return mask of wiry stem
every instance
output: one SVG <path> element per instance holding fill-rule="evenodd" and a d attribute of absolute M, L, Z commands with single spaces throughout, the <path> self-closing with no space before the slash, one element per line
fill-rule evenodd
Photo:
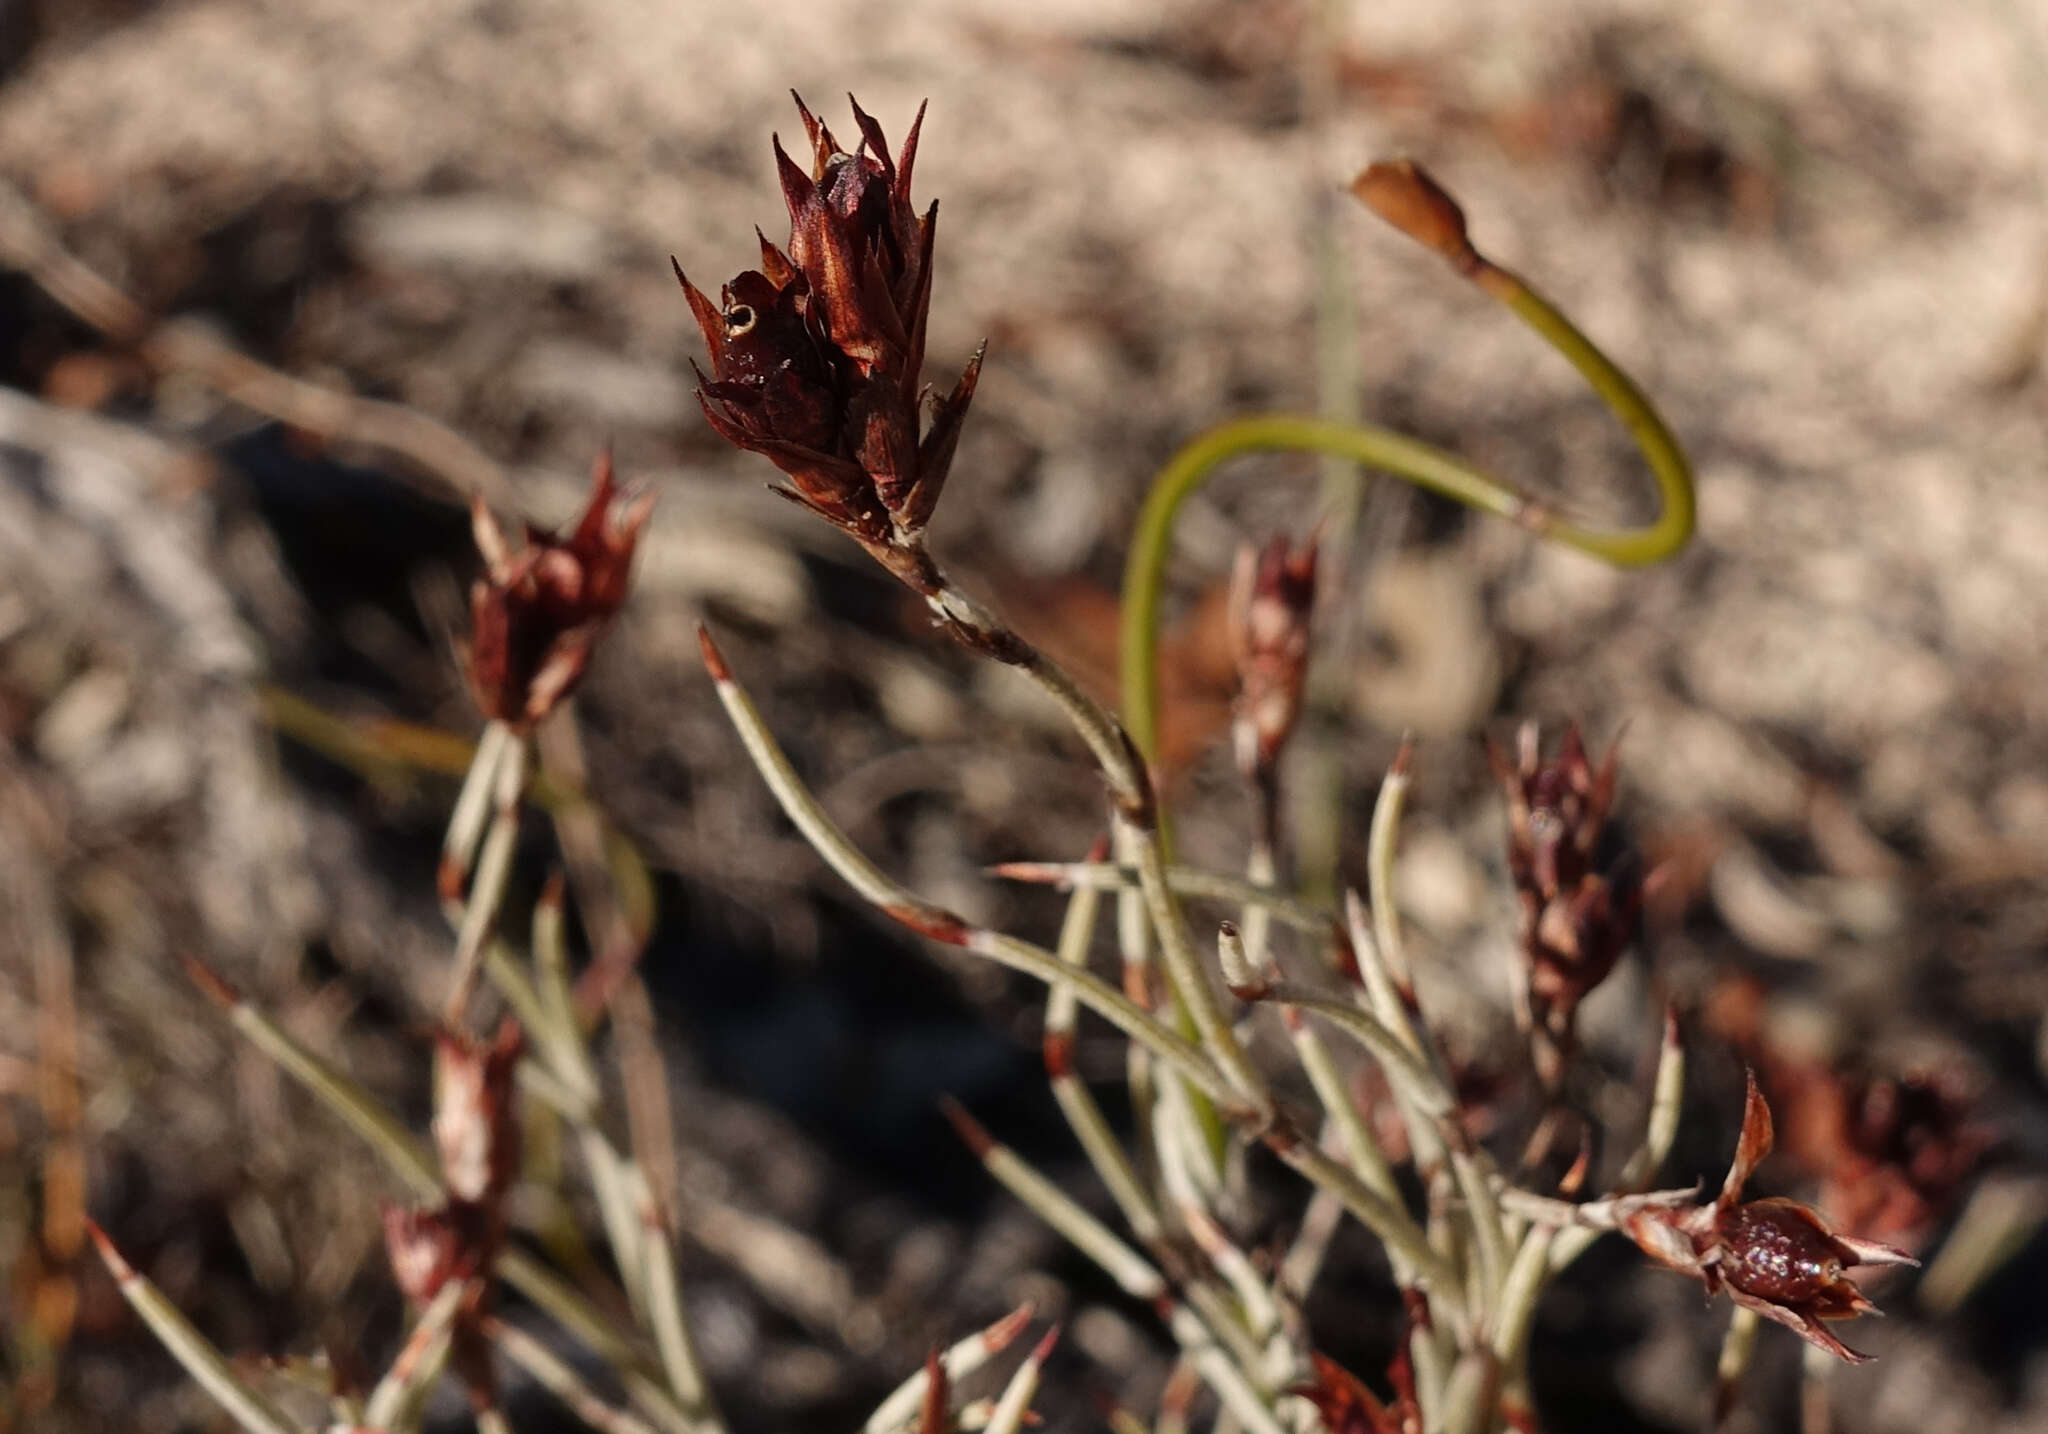
<path fill-rule="evenodd" d="M 992 1324 L 960 1341 L 940 1355 L 937 1362 L 948 1381 L 956 1381 L 977 1370 L 1014 1342 L 1029 1322 L 1034 1308 L 1028 1302 Z M 863 1425 L 862 1434 L 893 1434 L 914 1417 L 930 1385 L 929 1371 L 921 1368 L 881 1402 Z"/>
<path fill-rule="evenodd" d="M 1490 263 L 1466 245 L 1458 270 L 1505 306 L 1576 367 L 1629 432 L 1652 472 L 1662 508 L 1658 519 L 1647 527 L 1606 529 L 1565 522 L 1540 501 L 1444 450 L 1377 426 L 1286 415 L 1262 415 L 1238 419 L 1202 433 L 1174 455 L 1152 482 L 1126 563 L 1120 641 L 1124 718 L 1141 753 L 1157 757 L 1160 719 L 1159 613 L 1173 530 L 1181 506 L 1224 462 L 1253 451 L 1306 451 L 1346 458 L 1482 512 L 1519 522 L 1542 537 L 1623 567 L 1646 566 L 1672 557 L 1690 539 L 1696 518 L 1692 473 L 1682 449 L 1641 389 L 1558 310 L 1517 276 Z"/>
<path fill-rule="evenodd" d="M 253 1434 L 301 1434 L 296 1425 L 266 1397 L 246 1382 L 228 1361 L 154 1285 L 129 1265 L 98 1225 L 88 1220 L 85 1226 L 122 1295 L 184 1369 L 243 1429 Z"/>
<path fill-rule="evenodd" d="M 550 1393 L 579 1420 L 599 1434 L 654 1434 L 653 1427 L 630 1412 L 603 1401 L 582 1379 L 571 1365 L 557 1356 L 545 1342 L 493 1316 L 486 1316 L 479 1325 L 482 1332 L 513 1362 Z"/>
<path fill-rule="evenodd" d="M 1185 920 L 1167 882 L 1156 795 L 1146 761 L 1116 718 L 1092 699 L 1066 671 L 1000 623 L 968 595 L 955 588 L 927 557 L 924 561 L 932 586 L 926 597 L 933 610 L 963 644 L 1025 674 L 1060 707 L 1095 758 L 1110 789 L 1117 828 L 1117 851 L 1137 867 L 1144 903 L 1180 1010 L 1232 1088 L 1231 1103 L 1239 1099 L 1260 1110 L 1271 1103 L 1262 1078 L 1245 1056 L 1207 981 Z"/>
<path fill-rule="evenodd" d="M 975 951 L 1049 984 L 1069 984 L 1080 1001 L 1147 1047 L 1210 1097 L 1235 1105 L 1235 1092 L 1206 1054 L 1091 973 L 1069 967 L 1055 954 L 1018 939 L 972 925 L 953 913 L 923 901 L 885 875 L 841 833 L 796 773 L 705 629 L 699 628 L 700 644 L 721 700 L 755 765 L 791 821 L 840 877 L 876 909 L 927 937 Z"/>
<path fill-rule="evenodd" d="M 1048 997 L 1043 1040 L 1044 1061 L 1053 1093 L 1083 1149 L 1137 1238 L 1149 1246 L 1161 1238 L 1164 1230 L 1157 1210 L 1085 1083 L 1072 1068 L 1078 1000 L 1071 985 L 1063 982 L 1052 986 Z M 1062 928 L 1056 953 L 1071 967 L 1084 967 L 1099 908 L 1099 890 L 1085 885 L 1074 890 Z"/>

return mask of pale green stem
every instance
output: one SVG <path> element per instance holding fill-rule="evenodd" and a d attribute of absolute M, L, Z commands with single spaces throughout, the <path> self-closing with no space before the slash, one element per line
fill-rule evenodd
<path fill-rule="evenodd" d="M 1168 1295 L 1170 1287 L 1157 1269 L 1054 1183 L 1007 1146 L 989 1139 L 981 1132 L 984 1143 L 977 1152 L 986 1171 L 1135 1299 L 1150 1302 Z"/>
<path fill-rule="evenodd" d="M 461 1029 L 489 936 L 505 892 L 518 833 L 519 810 L 525 787 L 528 751 L 524 737 L 515 737 L 500 761 L 492 785 L 496 810 L 482 846 L 459 930 L 444 1019 L 452 1029 Z"/>
<path fill-rule="evenodd" d="M 490 801 L 498 769 L 509 744 L 516 740 L 507 724 L 493 720 L 486 725 L 480 737 L 452 813 L 444 840 L 442 863 L 452 873 L 458 872 L 466 876 L 471 869 L 490 809 Z"/>
<path fill-rule="evenodd" d="M 1685 1054 L 1675 1013 L 1667 1011 L 1659 1060 L 1654 1080 L 1652 1102 L 1643 1142 L 1628 1159 L 1617 1183 L 1616 1194 L 1626 1196 L 1645 1189 L 1667 1157 L 1675 1140 L 1681 1114 L 1685 1068 Z M 1602 1232 L 1582 1225 L 1562 1232 L 1553 1246 L 1551 1258 L 1553 1269 L 1562 1269 L 1578 1257 Z"/>
<path fill-rule="evenodd" d="M 1018 1434 L 1024 1423 L 1037 1390 L 1045 1356 L 1049 1351 L 1049 1341 L 1032 1352 L 1013 1374 L 999 1398 L 986 1425 L 987 1434 Z"/>
<path fill-rule="evenodd" d="M 1087 1086 L 1071 1068 L 1078 1003 L 1073 987 L 1064 980 L 1050 988 L 1044 1027 L 1050 1065 L 1054 1063 L 1051 1052 L 1059 1050 L 1058 1065 L 1050 1077 L 1053 1093 L 1085 1153 L 1139 1241 L 1151 1246 L 1164 1232 L 1159 1214 Z M 1091 887 L 1076 888 L 1065 915 L 1057 947 L 1059 958 L 1072 968 L 1084 967 L 1100 904 L 1100 891 Z"/>
<path fill-rule="evenodd" d="M 466 1281 L 448 1280 L 425 1307 L 394 1363 L 372 1392 L 364 1410 L 364 1425 L 374 1429 L 391 1428 L 408 1408 L 415 1408 L 440 1369 L 456 1310 L 471 1292 Z"/>
<path fill-rule="evenodd" d="M 1488 1162 L 1457 1123 L 1454 1088 L 1448 1064 L 1433 1036 L 1409 1009 L 1413 988 L 1395 897 L 1394 868 L 1399 826 L 1409 780 L 1404 764 L 1405 750 L 1388 771 L 1376 803 L 1368 839 L 1368 879 L 1378 959 L 1385 967 L 1374 966 L 1382 981 L 1398 982 L 1405 1001 L 1386 991 L 1373 991 L 1374 1002 L 1389 1011 L 1399 1006 L 1399 1022 L 1389 1022 L 1410 1049 L 1425 1062 L 1439 1091 L 1451 1105 L 1444 1112 L 1427 1110 L 1396 1085 L 1395 1094 L 1417 1114 L 1435 1118 L 1430 1141 L 1416 1140 L 1418 1152 L 1426 1152 L 1431 1144 L 1441 1144 L 1465 1204 L 1478 1263 L 1472 1274 L 1480 1286 L 1476 1302 L 1481 1310 L 1489 1308 L 1506 1270 L 1506 1233 L 1488 1180 Z M 1419 1122 L 1411 1122 L 1411 1138 L 1417 1137 Z"/>
<path fill-rule="evenodd" d="M 642 1233 L 639 1247 L 646 1264 L 644 1287 L 656 1349 L 671 1392 L 710 1434 L 721 1434 L 725 1426 L 712 1403 L 708 1385 L 687 1322 L 671 1236 L 660 1211 L 655 1205 L 643 1173 L 633 1166 L 626 1172 L 640 1203 Z"/>
<path fill-rule="evenodd" d="M 1468 1312 L 1459 1271 L 1435 1248 L 1413 1236 L 1414 1223 L 1404 1208 L 1373 1191 L 1351 1170 L 1306 1141 L 1295 1139 L 1268 1143 L 1283 1160 L 1315 1184 L 1330 1191 L 1392 1251 L 1400 1252 L 1435 1301 L 1439 1301 L 1456 1324 L 1468 1324 Z"/>
<path fill-rule="evenodd" d="M 189 1375 L 249 1434 L 302 1434 L 290 1418 L 262 1393 L 247 1383 L 219 1351 L 154 1284 L 132 1268 L 95 1224 L 87 1227 L 124 1298 Z"/>
<path fill-rule="evenodd" d="M 644 1329 L 650 1328 L 648 1291 L 649 1263 L 629 1160 L 622 1156 L 596 1125 L 588 1121 L 587 1117 L 574 1123 L 587 1174 L 612 1251 L 613 1263 L 627 1296 L 628 1305 L 636 1325 Z"/>
<path fill-rule="evenodd" d="M 1250 1434 L 1286 1434 L 1263 1395 L 1257 1390 L 1244 1370 L 1190 1307 L 1176 1302 L 1168 1319 L 1169 1329 L 1192 1364 L 1217 1394 L 1224 1414 L 1235 1418 Z"/>
<path fill-rule="evenodd" d="M 574 1367 L 559 1357 L 544 1341 L 535 1338 L 518 1327 L 488 1315 L 481 1324 L 484 1334 L 509 1358 L 583 1423 L 600 1434 L 654 1434 L 654 1428 L 630 1412 L 606 1403 L 585 1383 Z"/>
<path fill-rule="evenodd" d="M 1259 999 L 1281 1003 L 1325 1018 L 1363 1045 L 1382 1066 L 1394 1091 L 1420 1114 L 1440 1122 L 1451 1116 L 1455 1109 L 1454 1097 L 1436 1078 L 1435 1073 L 1397 1035 L 1373 1015 L 1349 1003 L 1325 997 L 1312 991 L 1285 982 L 1269 986 Z"/>
<path fill-rule="evenodd" d="M 1027 1303 L 989 1326 L 952 1345 L 938 1360 L 950 1383 L 955 1383 L 977 1370 L 1012 1343 L 1028 1322 L 1033 1308 Z M 929 1373 L 921 1367 L 878 1405 L 863 1426 L 861 1434 L 893 1434 L 916 1416 L 929 1383 Z"/>
<path fill-rule="evenodd" d="M 1761 1321 L 1755 1311 L 1734 1305 L 1717 1360 L 1713 1416 L 1707 1422 L 1708 1431 L 1719 1428 L 1733 1408 L 1742 1381 L 1751 1361 Z"/>
<path fill-rule="evenodd" d="M 1288 1022 L 1302 1066 L 1341 1139 L 1350 1162 L 1368 1186 L 1378 1193 L 1392 1208 L 1406 1214 L 1403 1197 L 1391 1165 L 1378 1140 L 1360 1111 L 1321 1035 L 1305 1021 Z M 1390 1248 L 1397 1279 L 1406 1284 L 1413 1278 L 1398 1250 Z M 1411 1233 L 1417 1243 L 1424 1238 L 1418 1226 Z"/>
<path fill-rule="evenodd" d="M 1549 1273 L 1549 1250 L 1555 1231 L 1549 1227 L 1536 1226 L 1528 1232 L 1516 1253 L 1501 1288 L 1493 1331 L 1493 1350 L 1505 1371 L 1518 1370 L 1525 1356 L 1536 1307 Z"/>
<path fill-rule="evenodd" d="M 833 823 L 796 771 L 702 629 L 720 699 L 760 774 L 793 824 L 832 869 L 869 903 L 919 932 L 982 954 L 1049 984 L 1068 983 L 1083 1003 L 1159 1056 L 1210 1097 L 1237 1105 L 1234 1089 L 1205 1054 L 1092 973 L 1067 967 L 1056 954 L 1004 934 L 968 925 L 961 918 L 927 903 L 881 872 Z"/>

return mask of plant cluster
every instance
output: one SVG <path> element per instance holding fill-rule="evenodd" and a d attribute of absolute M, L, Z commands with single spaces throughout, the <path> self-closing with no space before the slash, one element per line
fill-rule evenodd
<path fill-rule="evenodd" d="M 1231 634 L 1241 685 L 1231 742 L 1253 811 L 1242 875 L 1177 865 L 1156 777 L 1158 595 L 1176 506 L 1226 458 L 1260 447 L 1341 453 L 1618 564 L 1654 562 L 1681 547 L 1692 527 L 1691 481 L 1679 449 L 1637 388 L 1532 288 L 1479 254 L 1453 201 L 1412 164 L 1373 165 L 1354 186 L 1360 200 L 1516 313 L 1577 366 L 1640 442 L 1665 504 L 1647 529 L 1582 528 L 1453 456 L 1387 431 L 1272 415 L 1239 420 L 1198 438 L 1165 469 L 1141 520 L 1125 600 L 1126 706 L 1120 718 L 951 580 L 924 541 L 980 372 L 979 354 L 939 398 L 922 385 L 937 213 L 910 201 L 918 125 L 898 152 L 857 104 L 851 151 L 799 101 L 809 165 L 774 147 L 790 235 L 710 296 L 675 269 L 711 359 L 698 392 L 711 427 L 786 475 L 781 492 L 854 538 L 968 650 L 1021 672 L 1063 712 L 1103 776 L 1109 833 L 1081 862 L 1010 862 L 998 874 L 1069 892 L 1066 917 L 1052 946 L 981 926 L 904 888 L 839 830 L 799 776 L 708 628 L 699 628 L 704 663 L 740 742 L 798 831 L 865 902 L 896 923 L 1044 982 L 1044 1066 L 1059 1104 L 1123 1221 L 1119 1232 L 955 1105 L 948 1114 L 985 1169 L 1157 1315 L 1180 1360 L 1155 1419 L 1118 1409 L 1119 1429 L 1185 1430 L 1206 1386 L 1222 1424 L 1260 1434 L 1463 1434 L 1536 1427 L 1527 1363 L 1534 1313 L 1547 1285 L 1605 1231 L 1836 1357 L 1856 1360 L 1828 1325 L 1872 1308 L 1848 1272 L 1913 1258 L 1784 1199 L 1744 1199 L 1745 1182 L 1773 1142 L 1770 1110 L 1752 1078 L 1739 1145 L 1719 1195 L 1653 1187 L 1680 1125 L 1684 1048 L 1668 1013 L 1640 1141 L 1606 1179 L 1596 1173 L 1590 1122 L 1573 1104 L 1578 1006 L 1635 940 L 1644 881 L 1604 851 L 1617 779 L 1614 753 L 1595 766 L 1574 729 L 1547 759 L 1534 727 L 1492 761 L 1509 811 L 1508 867 L 1519 904 L 1520 1014 L 1535 1135 L 1519 1160 L 1482 1138 L 1452 1060 L 1418 997 L 1392 881 L 1409 778 L 1405 748 L 1383 781 L 1366 839 L 1367 886 L 1333 912 L 1292 897 L 1279 878 L 1281 763 L 1302 705 L 1318 571 L 1316 538 L 1246 546 L 1233 583 Z M 549 882 L 522 952 L 500 929 L 535 731 L 574 686 L 621 602 L 649 498 L 622 494 L 604 457 L 584 517 L 565 535 L 529 529 L 515 551 L 480 499 L 469 679 L 487 722 L 450 822 L 438 887 L 456 936 L 437 1052 L 433 1156 L 387 1111 L 202 965 L 193 969 L 240 1030 L 376 1146 L 417 1200 L 385 1215 L 393 1275 L 417 1312 L 410 1339 L 373 1388 L 328 1388 L 335 1428 L 390 1431 L 416 1427 L 425 1394 L 445 1366 L 467 1387 L 480 1428 L 503 1427 L 492 1369 L 510 1360 L 597 1430 L 709 1434 L 724 1427 L 696 1356 L 675 1264 L 676 1225 L 642 1139 L 616 1139 L 592 1044 L 631 977 L 635 937 L 604 903 L 605 856 L 555 812 L 594 958 L 580 979 L 570 975 L 562 878 Z M 512 1237 L 506 1200 L 521 1178 L 515 1107 L 579 1149 L 622 1299 L 610 1309 Z M 1406 1305 L 1406 1331 L 1382 1392 L 1321 1354 L 1302 1311 L 1335 1227 L 1347 1217 L 1376 1235 Z M 1022 1311 L 934 1356 L 866 1422 L 867 1433 L 1021 1428 L 1056 1331 L 1044 1335 L 995 1401 L 957 1402 L 954 1383 L 1017 1339 L 1030 1315 Z M 135 1308 L 245 1429 L 278 1434 L 307 1426 L 211 1345 L 101 1237 L 101 1248 Z M 1234 1229 L 1250 1145 L 1262 1145 L 1306 1182 L 1298 1235 L 1278 1259 L 1261 1259 Z M 1133 1140 L 1121 1139 L 1074 1068 L 1077 1021 L 1084 1008 L 1128 1037 Z M 610 1370 L 610 1388 L 596 1389 L 544 1342 L 493 1312 L 498 1286 L 512 1287 Z M 1089 961 L 1105 906 L 1112 906 L 1119 969 L 1107 979 Z M 1204 939 L 1186 913 L 1195 901 L 1234 908 Z M 488 1037 L 476 1011 L 485 982 L 505 1014 Z M 1294 1060 L 1277 1074 L 1263 1050 L 1278 1043 Z"/>

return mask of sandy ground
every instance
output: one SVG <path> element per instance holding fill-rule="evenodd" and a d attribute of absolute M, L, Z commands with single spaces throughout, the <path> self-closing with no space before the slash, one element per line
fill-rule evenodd
<path fill-rule="evenodd" d="M 506 464 L 524 506 L 557 519 L 599 441 L 663 495 L 631 610 L 594 671 L 585 710 L 596 790 L 675 883 L 677 971 L 665 980 L 693 1179 L 823 1241 L 849 1291 L 807 1325 L 706 1238 L 696 1251 L 716 1371 L 762 1428 L 842 1422 L 936 1338 L 994 1311 L 1059 1254 L 1014 1208 L 965 1195 L 936 1213 L 898 1188 L 915 1115 L 850 1152 L 807 1096 L 746 1075 L 822 1020 L 845 1042 L 902 988 L 1002 1034 L 1027 1075 L 1036 1017 L 987 972 L 848 977 L 847 958 L 910 962 L 777 827 L 694 669 L 692 622 L 705 609 L 837 814 L 917 887 L 980 916 L 1045 929 L 1051 909 L 983 882 L 985 861 L 1079 852 L 1100 819 L 1095 786 L 1034 706 L 945 650 L 846 547 L 761 491 L 766 466 L 721 449 L 688 397 L 695 336 L 665 258 L 716 281 L 780 223 L 766 134 L 798 135 L 789 87 L 838 116 L 850 88 L 895 136 L 929 98 L 918 191 L 943 200 L 932 369 L 945 380 L 983 335 L 993 344 L 935 542 L 1028 629 L 1085 665 L 1106 650 L 1102 606 L 1147 476 L 1178 442 L 1222 415 L 1331 402 L 1453 447 L 1587 512 L 1645 513 L 1627 440 L 1527 333 L 1335 196 L 1365 158 L 1413 152 L 1462 196 L 1481 246 L 1541 284 L 1654 393 L 1699 467 L 1701 537 L 1670 567 L 1624 575 L 1433 503 L 1373 489 L 1297 783 L 1355 811 L 1404 727 L 1425 738 L 1410 846 L 1410 915 L 1451 972 L 1499 959 L 1498 824 L 1471 737 L 1527 714 L 1627 735 L 1624 816 L 1645 847 L 1680 857 L 1682 910 L 1598 1021 L 1622 1056 L 1649 989 L 1697 1000 L 1730 970 L 1761 974 L 1803 1039 L 1885 1061 L 1930 1051 L 1976 1063 L 2012 1180 L 2046 1156 L 2048 582 L 2047 12 L 2021 4 L 1431 5 L 820 0 L 760 7 L 636 0 L 178 0 L 0 9 L 0 174 L 40 203 L 73 249 L 158 314 L 197 317 L 287 372 L 418 407 Z M 230 1347 L 388 1329 L 366 1159 L 297 1128 L 305 1112 L 228 1044 L 165 963 L 181 944 L 204 947 L 416 1112 L 421 1096 L 408 1034 L 445 950 L 428 888 L 441 788 L 376 790 L 264 741 L 252 685 L 272 679 L 338 711 L 473 726 L 447 654 L 466 559 L 449 509 L 329 468 L 190 384 L 145 384 L 20 280 L 0 277 L 0 378 L 112 418 L 57 415 L 9 392 L 0 437 L 0 708 L 16 909 L 46 911 L 74 950 L 93 1206 Z M 1887 1358 L 1834 1381 L 1845 1428 L 2031 1429 L 2048 1409 L 2048 1359 L 2019 1274 L 1939 1319 L 1902 1292 L 1866 1343 Z M 175 1428 L 195 1412 L 90 1285 L 49 1428 Z M 1612 1407 L 1650 1428 L 1690 1427 L 1712 1348 L 1690 1288 L 1624 1280 L 1620 1315 L 1669 1330 L 1616 1353 Z M 1313 465 L 1250 461 L 1192 506 L 1176 573 L 1188 595 L 1216 582 L 1240 533 L 1312 521 Z M 18 1250 L 49 1122 L 19 1082 L 0 1130 L 0 1233 Z M 52 969 L 0 948 L 0 1076 L 33 1069 Z M 1231 866 L 1243 821 L 1226 760 L 1211 752 L 1183 780 L 1190 852 Z M 1140 1388 L 1160 1367 L 1152 1334 L 1084 1291 L 1099 1322 L 1070 1379 Z M 691 1001 L 753 959 L 785 974 L 755 1027 L 690 1017 Z M 1749 1428 L 1786 1416 L 1791 1350 L 1771 1344 Z M 791 997 L 822 972 L 842 1009 Z M 937 1290 L 965 1291 L 958 1321 L 931 1317 Z"/>

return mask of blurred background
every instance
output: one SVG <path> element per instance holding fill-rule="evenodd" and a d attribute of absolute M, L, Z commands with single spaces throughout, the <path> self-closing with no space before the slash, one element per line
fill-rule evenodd
<path fill-rule="evenodd" d="M 1060 1428 L 1098 1427 L 1103 1394 L 1148 1410 L 1167 1364 L 1158 1332 L 958 1153 L 932 1109 L 943 1089 L 1100 1205 L 1041 1088 L 1036 993 L 997 971 L 924 949 L 862 909 L 781 823 L 718 711 L 692 639 L 701 613 L 831 809 L 886 867 L 935 900 L 1043 940 L 1059 905 L 982 876 L 991 861 L 1078 858 L 1104 819 L 1099 781 L 1031 694 L 951 649 L 855 548 L 763 489 L 771 470 L 713 437 L 690 396 L 699 341 L 666 259 L 715 284 L 785 228 L 767 136 L 801 139 L 789 88 L 847 131 L 847 89 L 898 139 L 928 97 L 917 194 L 942 200 L 929 371 L 944 386 L 984 335 L 990 354 L 932 541 L 943 560 L 1039 642 L 1108 684 L 1120 562 L 1149 474 L 1206 423 L 1265 408 L 1355 413 L 1448 446 L 1579 511 L 1640 521 L 1650 499 L 1624 433 L 1536 339 L 1342 196 L 1366 159 L 1412 153 L 1464 201 L 1479 247 L 1544 288 L 1652 393 L 1698 464 L 1701 536 L 1675 564 L 1625 575 L 1433 500 L 1291 459 L 1244 460 L 1190 505 L 1174 564 L 1175 795 L 1192 861 L 1241 866 L 1246 809 L 1220 736 L 1231 690 L 1210 601 L 1238 543 L 1339 513 L 1310 725 L 1289 766 L 1296 866 L 1311 888 L 1357 879 L 1371 794 L 1402 730 L 1421 738 L 1402 892 L 1433 997 L 1471 1053 L 1504 1027 L 1512 919 L 1479 737 L 1528 716 L 1623 742 L 1622 821 L 1648 859 L 1670 861 L 1646 947 L 1588 1007 L 1590 1049 L 1625 1078 L 1673 998 L 1697 1041 L 1689 1132 L 1666 1175 L 1718 1179 L 1734 1138 L 1743 1059 L 1853 1103 L 1886 1081 L 1935 1103 L 1905 1143 L 1924 1276 L 1877 1292 L 1892 1319 L 1849 1336 L 1882 1359 L 1832 1381 L 1843 1429 L 2017 1431 L 2048 1422 L 2044 1156 L 2048 1158 L 2048 372 L 2048 9 L 2024 3 L 1348 3 L 1344 0 L 822 0 L 741 6 L 672 0 L 0 0 L 0 1287 L 2 1419 L 44 1430 L 219 1428 L 80 1251 L 79 1202 L 226 1349 L 387 1357 L 399 1318 L 376 1223 L 383 1171 L 231 1034 L 175 966 L 198 951 L 419 1123 L 427 1112 L 425 1036 L 449 955 L 431 876 L 454 781 L 413 761 L 428 731 L 475 735 L 455 653 L 475 560 L 457 490 L 485 482 L 502 512 L 565 520 L 600 444 L 661 496 L 628 606 L 577 700 L 591 790 L 656 871 L 662 923 L 644 964 L 672 1076 L 686 1272 L 711 1376 L 741 1429 L 848 1428 L 925 1353 L 1027 1297 L 1072 1320 L 1044 1408 Z M 1544 1307 L 1537 1391 L 1554 1428 L 1697 1428 L 1721 1321 L 1690 1284 L 1604 1249 Z M 1364 1370 L 1383 1364 L 1399 1314 L 1363 1240 L 1310 1309 L 1327 1347 Z M 1795 1427 L 1798 1344 L 1770 1331 L 1734 1428 Z M 1841 1153 L 1819 1140 L 1765 1169 L 1776 1190 L 1810 1197 Z M 1114 1090 L 1122 1046 L 1095 1030 L 1080 1067 Z"/>

